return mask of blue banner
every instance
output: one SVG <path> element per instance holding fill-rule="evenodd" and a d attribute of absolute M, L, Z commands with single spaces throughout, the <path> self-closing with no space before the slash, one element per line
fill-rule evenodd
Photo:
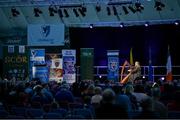
<path fill-rule="evenodd" d="M 49 79 L 48 73 L 49 75 L 48 68 L 47 66 L 34 66 L 34 70 L 35 76 L 33 77 L 38 78 L 40 78 L 38 79 L 42 82 L 40 83 L 48 83 L 48 77 Z"/>
<path fill-rule="evenodd" d="M 31 24 L 29 25 L 28 26 L 28 45 L 31 46 L 63 46 L 64 44 L 64 39 L 65 29 L 64 24 Z"/>
<path fill-rule="evenodd" d="M 45 65 L 45 49 L 30 49 L 30 59 L 29 68 L 30 72 L 29 73 L 30 77 L 29 75 L 30 80 L 32 80 L 32 78 L 36 78 L 35 71 L 35 66 L 38 66 Z"/>
<path fill-rule="evenodd" d="M 108 80 L 111 80 L 115 82 L 118 82 L 119 78 L 119 51 L 115 50 L 109 50 L 107 51 L 108 63 Z"/>
<path fill-rule="evenodd" d="M 68 83 L 74 83 L 76 80 L 76 71 L 75 67 L 76 61 L 76 51 L 74 50 L 62 50 L 63 60 L 63 81 L 66 81 Z"/>

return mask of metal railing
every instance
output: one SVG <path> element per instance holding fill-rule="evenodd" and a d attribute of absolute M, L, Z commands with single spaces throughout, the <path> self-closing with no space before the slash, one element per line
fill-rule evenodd
<path fill-rule="evenodd" d="M 153 81 L 155 80 L 166 76 L 166 66 L 152 66 L 153 70 Z M 94 66 L 94 77 L 99 77 L 99 76 L 103 77 L 107 77 L 107 66 Z M 180 79 L 180 66 L 172 66 L 172 69 L 173 79 Z M 141 66 L 141 74 L 144 78 L 148 78 L 148 76 L 149 66 Z M 77 66 L 77 77 L 80 77 L 80 66 Z M 119 66 L 119 73 L 121 73 L 121 70 L 122 66 Z"/>

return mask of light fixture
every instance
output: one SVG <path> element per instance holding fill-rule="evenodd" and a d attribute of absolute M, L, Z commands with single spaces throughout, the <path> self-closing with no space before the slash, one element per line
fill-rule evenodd
<path fill-rule="evenodd" d="M 59 17 L 60 15 L 61 19 L 63 17 L 63 13 L 60 7 L 58 10 Z"/>
<path fill-rule="evenodd" d="M 147 23 L 145 23 L 144 26 L 147 27 L 150 25 Z"/>
<path fill-rule="evenodd" d="M 73 11 L 76 17 L 79 17 L 79 15 L 76 9 L 74 7 Z"/>
<path fill-rule="evenodd" d="M 113 9 L 114 15 L 118 15 L 118 14 L 117 10 L 115 6 L 113 6 Z"/>
<path fill-rule="evenodd" d="M 109 7 L 105 8 L 107 9 L 107 14 L 110 15 L 111 15 L 111 11 Z"/>
<path fill-rule="evenodd" d="M 158 1 L 156 0 L 155 3 L 154 9 L 155 7 L 157 11 L 161 11 L 165 6 L 165 4 L 164 4 L 160 1 Z"/>
<path fill-rule="evenodd" d="M 101 6 L 99 5 L 96 6 L 96 11 L 99 12 L 101 11 Z"/>
<path fill-rule="evenodd" d="M 180 22 L 176 21 L 173 23 L 177 26 L 180 24 L 178 23 Z"/>
<path fill-rule="evenodd" d="M 84 17 L 87 15 L 85 13 L 86 11 L 85 7 L 81 7 L 83 8 L 78 8 L 79 13 Z"/>
<path fill-rule="evenodd" d="M 136 11 L 142 12 L 140 11 L 144 10 L 144 6 L 139 2 L 141 1 L 136 1 L 135 5 L 136 9 Z"/>
<path fill-rule="evenodd" d="M 50 17 L 51 16 L 54 16 L 54 13 L 57 13 L 57 11 L 53 6 L 49 6 L 49 10 L 48 8 L 49 12 Z"/>
<path fill-rule="evenodd" d="M 68 11 L 65 9 L 64 10 L 65 17 L 69 17 Z"/>
<path fill-rule="evenodd" d="M 34 15 L 35 17 L 39 17 L 39 14 L 42 14 L 42 11 L 38 8 L 34 8 Z"/>
<path fill-rule="evenodd" d="M 91 30 L 93 28 L 93 24 L 90 24 L 89 27 Z"/>
<path fill-rule="evenodd" d="M 128 14 L 129 13 L 126 7 L 127 6 L 122 6 L 122 8 L 125 14 Z"/>
<path fill-rule="evenodd" d="M 119 26 L 121 27 L 119 28 L 123 28 L 124 26 L 124 24 L 122 22 Z"/>
<path fill-rule="evenodd" d="M 128 7 L 134 14 L 136 11 L 136 9 L 131 5 L 129 5 Z"/>
<path fill-rule="evenodd" d="M 11 13 L 13 17 L 18 17 L 16 16 L 20 15 L 20 14 L 19 10 L 18 12 L 16 8 L 11 8 Z"/>

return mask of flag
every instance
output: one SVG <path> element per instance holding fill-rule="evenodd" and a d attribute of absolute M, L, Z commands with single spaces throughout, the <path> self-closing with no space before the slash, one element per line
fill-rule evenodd
<path fill-rule="evenodd" d="M 167 71 L 166 78 L 167 81 L 172 81 L 172 71 L 171 58 L 169 49 L 169 45 L 168 48 L 168 55 L 166 67 Z"/>
<path fill-rule="evenodd" d="M 148 75 L 148 81 L 153 81 L 153 70 L 151 56 L 151 48 L 149 46 L 149 62 Z"/>
<path fill-rule="evenodd" d="M 130 50 L 130 64 L 133 65 L 134 64 L 133 59 L 132 48 Z"/>

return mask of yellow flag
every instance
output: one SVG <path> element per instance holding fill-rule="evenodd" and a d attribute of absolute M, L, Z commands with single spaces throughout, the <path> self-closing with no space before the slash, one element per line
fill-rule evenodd
<path fill-rule="evenodd" d="M 134 64 L 133 59 L 132 49 L 133 50 L 131 47 L 130 52 L 130 64 L 133 65 Z"/>

